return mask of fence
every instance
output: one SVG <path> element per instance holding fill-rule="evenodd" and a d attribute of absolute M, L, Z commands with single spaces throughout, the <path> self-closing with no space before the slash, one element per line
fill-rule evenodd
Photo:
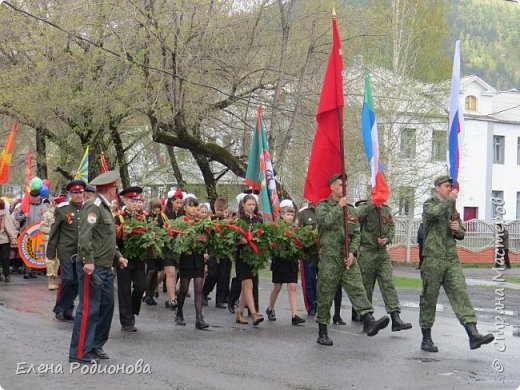
<path fill-rule="evenodd" d="M 463 241 L 457 241 L 459 255 L 461 261 L 472 262 L 484 262 L 493 261 L 496 244 L 497 235 L 494 221 L 492 222 L 474 219 L 463 223 L 466 230 L 465 237 Z M 395 229 L 395 236 L 393 241 L 389 248 L 393 260 L 409 262 L 418 260 L 417 233 L 421 220 L 407 217 L 394 217 Z M 512 262 L 520 261 L 520 220 L 515 220 L 505 225 L 509 235 L 509 251 Z"/>

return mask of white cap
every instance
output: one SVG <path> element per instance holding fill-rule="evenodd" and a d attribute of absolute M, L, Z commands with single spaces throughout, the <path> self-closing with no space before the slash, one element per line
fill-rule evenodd
<path fill-rule="evenodd" d="M 280 209 L 285 208 L 293 208 L 294 210 L 294 204 L 291 200 L 287 199 L 281 201 L 280 205 Z"/>

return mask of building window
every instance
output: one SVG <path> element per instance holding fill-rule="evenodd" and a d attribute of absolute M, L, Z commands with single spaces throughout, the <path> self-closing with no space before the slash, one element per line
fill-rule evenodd
<path fill-rule="evenodd" d="M 415 158 L 416 154 L 416 129 L 403 129 L 401 133 L 401 139 L 400 148 L 401 156 L 404 158 Z"/>
<path fill-rule="evenodd" d="M 477 100 L 475 96 L 470 95 L 465 98 L 465 111 L 476 111 L 477 105 Z"/>
<path fill-rule="evenodd" d="M 408 216 L 414 216 L 414 211 L 415 191 L 413 187 L 404 186 L 399 188 L 398 195 L 399 193 L 399 215 Z"/>
<path fill-rule="evenodd" d="M 445 161 L 447 157 L 447 133 L 444 131 L 433 131 L 432 136 L 432 161 Z"/>
<path fill-rule="evenodd" d="M 496 218 L 497 216 L 497 207 L 501 207 L 503 206 L 504 192 L 502 191 L 498 191 L 494 190 L 496 191 L 492 191 L 492 218 Z M 517 214 L 518 212 L 518 206 L 517 208 Z M 500 215 L 501 218 L 504 215 Z"/>
<path fill-rule="evenodd" d="M 504 164 L 504 158 L 505 140 L 505 136 L 493 136 L 494 159 L 494 164 Z"/>
<path fill-rule="evenodd" d="M 520 137 L 518 137 L 517 140 L 517 165 L 520 165 Z"/>
<path fill-rule="evenodd" d="M 517 192 L 516 197 L 516 219 L 519 220 L 520 218 L 520 192 Z"/>

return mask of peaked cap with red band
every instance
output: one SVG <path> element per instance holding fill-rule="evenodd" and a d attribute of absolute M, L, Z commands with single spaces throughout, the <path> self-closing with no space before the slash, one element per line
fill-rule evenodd
<path fill-rule="evenodd" d="M 123 196 L 132 199 L 136 200 L 140 200 L 141 198 L 140 194 L 143 192 L 143 188 L 136 186 L 132 187 L 130 187 L 123 190 L 119 192 L 119 196 Z"/>

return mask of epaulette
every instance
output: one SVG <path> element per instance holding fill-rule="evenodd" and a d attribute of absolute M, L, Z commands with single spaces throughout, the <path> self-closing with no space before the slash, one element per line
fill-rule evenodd
<path fill-rule="evenodd" d="M 64 202 L 62 202 L 57 205 L 58 209 L 59 208 L 66 206 L 70 204 L 70 202 L 66 201 Z"/>
<path fill-rule="evenodd" d="M 99 198 L 96 198 L 93 203 L 95 206 L 100 207 L 100 206 L 102 202 L 103 201 Z"/>

